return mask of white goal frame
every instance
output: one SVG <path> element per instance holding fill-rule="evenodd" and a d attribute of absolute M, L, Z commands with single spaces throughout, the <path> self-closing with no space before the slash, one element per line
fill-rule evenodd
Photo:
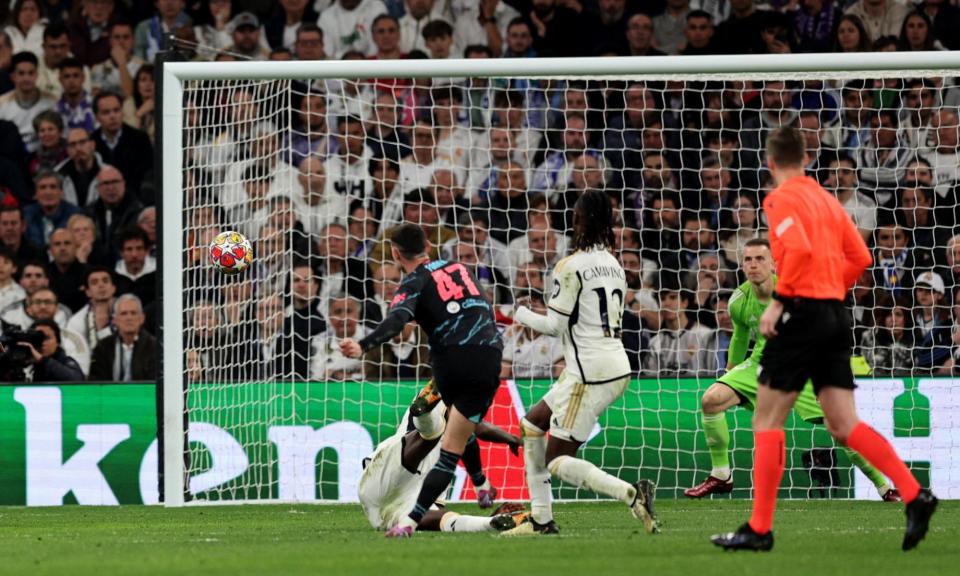
<path fill-rule="evenodd" d="M 511 77 L 534 78 L 567 77 L 656 80 L 673 79 L 723 79 L 791 75 L 796 79 L 829 76 L 835 78 L 870 75 L 874 77 L 905 77 L 908 71 L 926 75 L 960 76 L 960 52 L 941 52 L 766 55 L 681 56 L 598 58 L 482 59 L 365 61 L 212 62 L 162 62 L 160 74 L 162 80 L 161 133 L 162 153 L 162 207 L 160 217 L 161 330 L 162 364 L 158 385 L 162 386 L 163 419 L 159 424 L 163 442 L 163 491 L 165 506 L 183 506 L 185 489 L 184 370 L 183 360 L 184 338 L 182 289 L 183 283 L 182 247 L 183 227 L 182 167 L 183 161 L 183 82 L 193 80 L 251 80 L 430 77 L 453 78 L 478 77 Z"/>

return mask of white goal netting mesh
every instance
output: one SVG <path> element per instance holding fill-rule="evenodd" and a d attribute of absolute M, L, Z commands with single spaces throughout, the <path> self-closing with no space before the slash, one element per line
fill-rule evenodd
<path fill-rule="evenodd" d="M 629 276 L 623 337 L 637 380 L 604 417 L 584 456 L 630 482 L 640 475 L 657 481 L 663 495 L 674 495 L 702 480 L 712 467 L 700 422 L 700 396 L 725 368 L 732 327 L 727 307 L 732 291 L 745 280 L 738 263 L 746 241 L 766 234 L 760 203 L 771 187 L 762 149 L 770 129 L 787 124 L 801 128 L 809 149 L 808 172 L 842 200 L 870 247 L 876 261 L 850 295 L 857 351 L 882 379 L 857 391 L 863 414 L 889 436 L 926 482 L 960 482 L 949 452 L 959 432 L 931 433 L 931 415 L 956 398 L 931 376 L 953 374 L 956 278 L 960 278 L 960 243 L 953 237 L 960 175 L 957 108 L 960 90 L 950 78 L 788 78 L 643 81 L 624 79 L 416 79 L 277 81 L 191 81 L 184 83 L 184 291 L 190 489 L 196 499 L 354 500 L 361 459 L 396 428 L 401 413 L 430 374 L 426 340 L 415 326 L 358 362 L 340 356 L 336 343 L 340 338 L 362 336 L 381 319 L 402 273 L 390 259 L 389 230 L 401 222 L 419 222 L 429 234 L 432 255 L 471 265 L 499 312 L 506 345 L 503 388 L 488 418 L 516 434 L 518 417 L 543 395 L 563 364 L 561 344 L 510 325 L 515 304 L 544 308 L 552 267 L 571 250 L 572 205 L 584 189 L 606 191 L 617 217 L 616 252 Z M 870 482 L 852 469 L 822 429 L 792 418 L 789 424 L 790 463 L 783 485 L 790 497 L 876 495 Z M 207 245 L 217 233 L 232 228 L 253 241 L 255 262 L 239 276 L 221 276 L 207 261 Z M 747 410 L 729 412 L 735 495 L 749 496 L 752 441 Z M 524 498 L 522 461 L 497 447 L 483 446 L 487 475 L 507 498 Z M 470 498 L 470 483 L 460 476 L 452 498 Z M 659 306 L 669 293 L 678 294 L 679 309 Z M 560 497 L 592 496 L 557 486 Z"/>

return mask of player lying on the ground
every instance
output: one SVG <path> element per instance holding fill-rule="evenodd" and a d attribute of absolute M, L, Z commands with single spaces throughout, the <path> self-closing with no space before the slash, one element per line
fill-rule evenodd
<path fill-rule="evenodd" d="M 658 531 L 653 506 L 655 485 L 644 479 L 632 485 L 603 471 L 593 464 L 575 456 L 606 408 L 622 396 L 629 382 L 631 368 L 621 340 L 622 319 L 626 284 L 623 268 L 609 250 L 614 245 L 612 211 L 608 197 L 603 192 L 589 191 L 580 196 L 574 207 L 574 225 L 576 252 L 558 263 L 553 273 L 554 287 L 546 317 L 522 306 L 518 307 L 514 320 L 538 332 L 563 338 L 566 368 L 547 394 L 522 419 L 526 476 L 531 500 L 531 522 L 522 524 L 513 533 L 533 532 L 550 535 L 559 531 L 551 513 L 551 474 L 576 486 L 618 499 L 629 506 L 634 516 L 642 521 L 647 532 Z"/>
<path fill-rule="evenodd" d="M 705 391 L 701 402 L 703 426 L 709 449 L 712 467 L 710 475 L 698 485 L 685 491 L 685 495 L 692 498 L 701 498 L 714 493 L 730 493 L 734 487 L 730 467 L 728 451 L 730 437 L 725 413 L 727 409 L 739 405 L 750 410 L 755 408 L 758 387 L 757 371 L 766 340 L 759 332 L 759 319 L 772 299 L 777 280 L 768 241 L 754 238 L 746 243 L 742 256 L 742 268 L 748 280 L 735 291 L 729 301 L 729 311 L 734 328 L 728 353 L 727 372 Z M 845 452 L 853 463 L 873 482 L 884 501 L 901 502 L 900 494 L 889 485 L 885 477 L 855 451 L 845 448 Z M 812 384 L 808 381 L 798 397 L 794 409 L 801 419 L 812 424 L 823 424 L 824 414 L 813 392 Z M 755 340 L 750 358 L 745 358 L 751 335 Z"/>
<path fill-rule="evenodd" d="M 431 261 L 428 255 L 430 245 L 422 229 L 415 224 L 405 223 L 397 227 L 391 236 L 391 255 L 407 275 L 397 290 L 386 317 L 371 333 L 358 342 L 348 339 L 340 341 L 341 352 L 347 357 L 355 358 L 398 335 L 406 324 L 414 320 L 428 333 L 432 371 L 435 384 L 449 410 L 446 432 L 442 436 L 439 458 L 424 478 L 415 506 L 385 535 L 390 538 L 411 536 L 420 521 L 452 481 L 457 464 L 492 402 L 500 383 L 499 376 L 503 345 L 496 323 L 492 306 L 479 288 L 475 275 L 462 263 L 441 260 Z"/>
<path fill-rule="evenodd" d="M 843 304 L 849 290 L 872 262 L 871 252 L 840 202 L 804 172 L 808 162 L 805 139 L 797 128 L 784 126 L 771 131 L 766 143 L 766 162 L 777 187 L 762 201 L 769 225 L 772 256 L 777 263 L 778 284 L 772 301 L 761 315 L 758 329 L 767 340 L 757 375 L 759 384 L 753 421 L 754 437 L 753 511 L 750 520 L 734 532 L 712 536 L 711 541 L 724 549 L 770 551 L 774 543 L 772 530 L 777 497 L 785 466 L 785 443 L 784 422 L 805 385 L 810 380 L 822 408 L 827 428 L 835 440 L 858 452 L 893 481 L 906 505 L 906 527 L 901 549 L 910 551 L 925 537 L 938 499 L 920 484 L 890 443 L 857 416 L 854 393 L 856 386 L 851 365 L 853 337 L 850 314 Z"/>
<path fill-rule="evenodd" d="M 372 526 L 379 530 L 388 530 L 397 524 L 415 504 L 427 471 L 435 465 L 440 456 L 440 439 L 446 427 L 446 407 L 435 393 L 432 380 L 417 397 L 411 407 L 401 420 L 396 433 L 379 444 L 371 456 L 365 460 L 365 466 L 359 482 L 359 496 L 363 510 Z M 427 511 L 416 526 L 418 530 L 457 532 L 503 531 L 514 528 L 527 519 L 521 504 L 504 503 L 490 516 L 477 516 L 465 515 L 435 507 Z M 477 436 L 488 441 L 507 444 L 514 453 L 518 454 L 520 439 L 489 423 L 479 422 L 476 432 Z M 479 466 L 479 450 L 474 464 Z M 468 468 L 468 473 L 477 473 Z"/>

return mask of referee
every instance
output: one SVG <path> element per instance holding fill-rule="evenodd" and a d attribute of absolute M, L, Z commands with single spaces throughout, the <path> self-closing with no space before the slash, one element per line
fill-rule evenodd
<path fill-rule="evenodd" d="M 784 127 L 772 131 L 766 144 L 767 164 L 777 186 L 762 203 L 770 226 L 770 242 L 780 277 L 773 300 L 760 319 L 760 332 L 768 339 L 758 375 L 759 385 L 753 424 L 755 438 L 753 511 L 750 520 L 733 533 L 712 536 L 711 542 L 726 549 L 771 550 L 773 546 L 772 526 L 777 494 L 785 464 L 784 422 L 806 381 L 811 380 L 825 416 L 827 428 L 836 440 L 854 450 L 893 481 L 905 501 L 907 521 L 902 549 L 913 549 L 925 535 L 938 500 L 929 490 L 923 489 L 889 443 L 857 416 L 853 392 L 855 385 L 850 363 L 852 341 L 851 319 L 842 302 L 848 290 L 871 262 L 870 251 L 840 203 L 804 172 L 807 159 L 802 135 L 796 128 Z"/>

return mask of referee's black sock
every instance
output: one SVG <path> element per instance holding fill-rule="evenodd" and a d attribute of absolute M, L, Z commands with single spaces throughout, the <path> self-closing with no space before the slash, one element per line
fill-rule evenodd
<path fill-rule="evenodd" d="M 418 523 L 443 492 L 447 489 L 453 477 L 458 462 L 461 455 L 441 449 L 439 459 L 435 466 L 429 471 L 425 478 L 415 506 L 409 517 Z"/>
<path fill-rule="evenodd" d="M 479 445 L 475 436 L 471 436 L 466 445 L 463 453 L 461 456 L 461 460 L 473 484 L 477 489 L 486 483 L 486 478 L 483 471 Z"/>

